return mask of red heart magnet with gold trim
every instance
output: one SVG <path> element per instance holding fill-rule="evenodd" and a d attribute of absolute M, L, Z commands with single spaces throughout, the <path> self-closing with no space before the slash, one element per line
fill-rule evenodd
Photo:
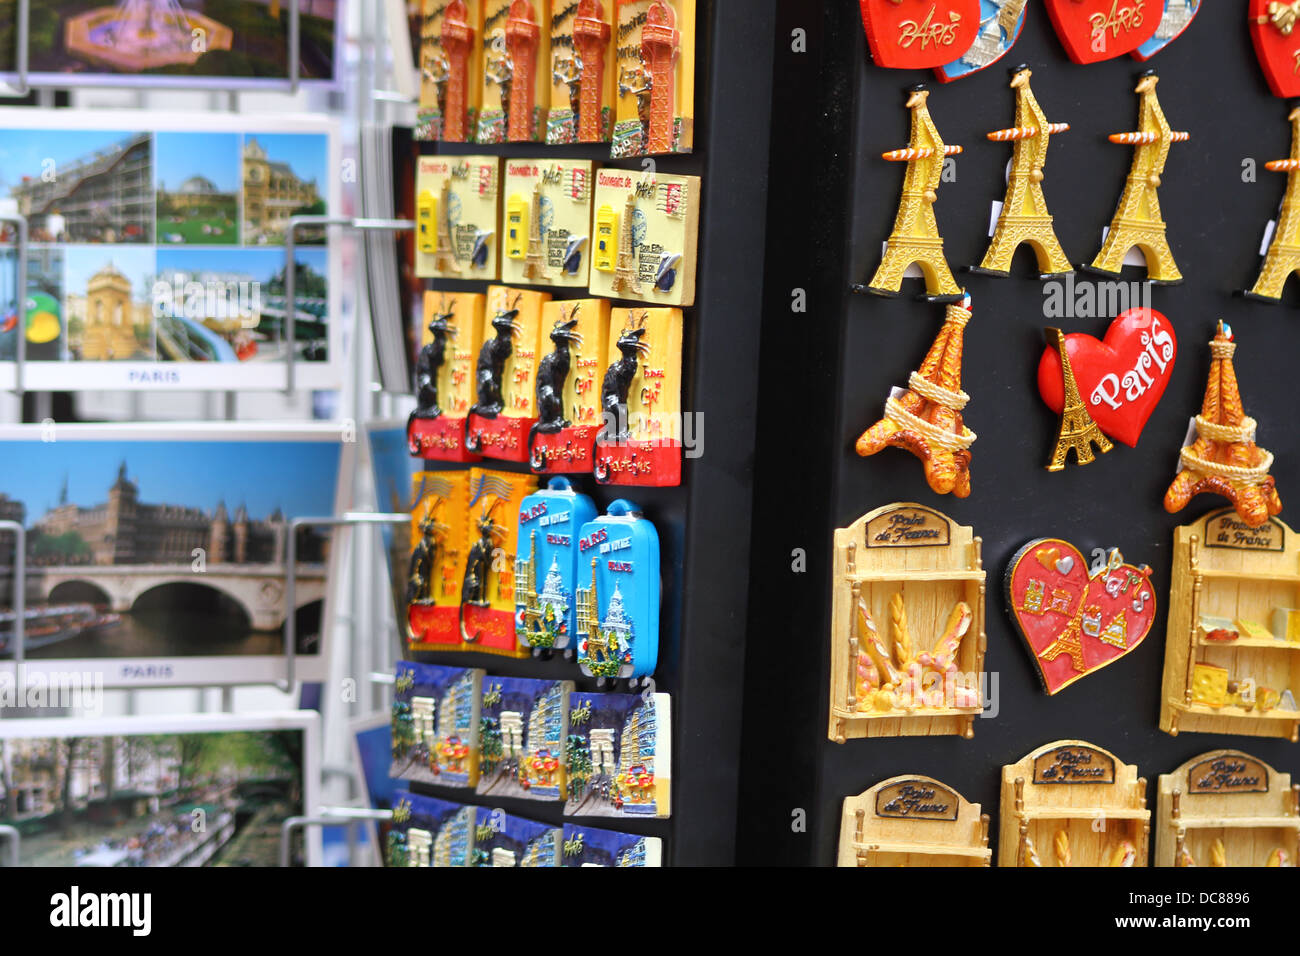
<path fill-rule="evenodd" d="M 1045 0 L 1048 12 L 1054 27 L 1071 60 L 1082 65 L 1115 58 L 1132 52 L 1152 38 L 1158 28 L 1163 11 L 1162 0 Z"/>

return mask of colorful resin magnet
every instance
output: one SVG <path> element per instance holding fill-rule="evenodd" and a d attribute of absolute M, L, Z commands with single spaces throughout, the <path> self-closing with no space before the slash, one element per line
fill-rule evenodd
<path fill-rule="evenodd" d="M 616 33 L 613 28 L 612 15 L 618 0 L 581 0 L 561 7 L 556 4 L 551 21 L 552 77 L 551 104 L 548 116 L 547 144 L 558 144 L 608 142 L 612 134 L 613 114 L 616 104 L 617 72 L 615 68 Z"/>
<path fill-rule="evenodd" d="M 634 816 L 666 819 L 670 814 L 671 723 L 669 694 L 647 693 L 639 695 L 627 694 L 574 693 L 571 698 L 569 738 L 566 746 L 567 798 L 564 810 L 565 816 Z"/>
<path fill-rule="evenodd" d="M 563 830 L 563 844 L 562 851 L 563 865 L 567 867 L 661 867 L 662 841 L 656 837 L 641 837 L 637 835 L 565 823 Z"/>
<path fill-rule="evenodd" d="M 520 649 L 515 632 L 515 572 L 517 553 L 519 507 L 523 499 L 537 488 L 534 476 L 473 468 L 469 474 L 469 541 L 460 593 L 460 630 L 463 649 L 519 657 L 527 656 L 529 651 Z"/>
<path fill-rule="evenodd" d="M 468 546 L 469 520 L 470 472 L 419 472 L 412 477 L 413 487 L 410 541 L 412 549 L 408 566 L 406 599 L 409 646 L 411 650 L 439 650 L 458 649 L 462 642 L 460 627 L 460 591 Z"/>
<path fill-rule="evenodd" d="M 447 3 L 431 5 L 424 16 L 420 34 L 419 64 L 421 83 L 415 138 L 419 140 L 440 140 L 450 142 L 467 142 L 474 131 L 481 91 L 477 78 L 481 71 L 482 0 L 452 0 Z"/>
<path fill-rule="evenodd" d="M 1105 435 L 1133 448 L 1171 379 L 1178 347 L 1170 320 L 1152 308 L 1132 308 L 1119 315 L 1110 326 L 1103 340 L 1079 333 L 1064 335 L 1064 347 L 1074 379 L 1074 387 L 1091 419 Z M 1054 342 L 1042 352 L 1037 375 L 1039 393 L 1049 408 L 1059 416 L 1065 413 L 1065 381 L 1060 354 Z"/>
<path fill-rule="evenodd" d="M 528 440 L 531 429 L 537 423 L 536 380 L 542 331 L 542 311 L 551 294 L 491 285 L 487 292 L 486 324 L 476 367 L 476 400 L 466 415 L 465 447 L 468 451 L 497 459 L 522 463 L 528 461 Z"/>
<path fill-rule="evenodd" d="M 605 679 L 649 677 L 656 667 L 659 635 L 660 562 L 658 534 L 653 524 L 642 516 L 637 505 L 622 499 L 610 503 L 606 514 L 582 526 L 579 548 L 576 636 L 579 665 L 586 676 Z"/>
<path fill-rule="evenodd" d="M 477 794 L 558 801 L 564 798 L 565 778 L 563 750 L 567 736 L 569 697 L 573 690 L 572 682 L 488 676 L 484 679 L 481 707 L 481 767 Z"/>
<path fill-rule="evenodd" d="M 1058 240 L 1042 189 L 1043 172 L 1051 136 L 1069 130 L 1068 123 L 1050 123 L 1030 88 L 1031 69 L 1022 65 L 1013 70 L 1010 85 L 1016 96 L 1016 127 L 987 133 L 987 138 L 996 142 L 1014 142 L 1012 158 L 1007 177 L 1007 189 L 990 245 L 980 265 L 970 271 L 999 276 L 1008 276 L 1015 253 L 1021 244 L 1028 243 L 1036 255 L 1041 278 L 1054 278 L 1074 271 Z"/>
<path fill-rule="evenodd" d="M 618 0 L 616 34 L 617 101 L 611 155 L 615 158 L 671 153 L 688 153 L 692 150 L 694 125 L 693 121 L 696 0 Z"/>
<path fill-rule="evenodd" d="M 602 426 L 595 441 L 593 473 L 600 484 L 624 486 L 673 486 L 680 485 L 684 422 L 681 406 L 683 319 L 679 309 L 613 309 L 611 316 L 608 364 L 601 385 Z"/>
<path fill-rule="evenodd" d="M 1296 28 L 1300 19 L 1300 11 L 1293 2 L 1281 2 L 1277 0 L 1249 0 L 1248 15 L 1249 28 L 1256 55 L 1269 86 L 1275 96 L 1285 98 L 1300 96 L 1300 73 L 1295 69 L 1300 55 L 1300 31 Z"/>
<path fill-rule="evenodd" d="M 881 154 L 887 162 L 905 162 L 907 166 L 894 227 L 885 244 L 881 262 L 869 283 L 858 290 L 886 296 L 898 296 L 906 269 L 915 263 L 924 276 L 927 296 L 933 301 L 955 301 L 964 296 L 947 263 L 933 208 L 943 173 L 945 158 L 961 154 L 963 147 L 944 144 L 930 115 L 927 104 L 929 93 L 922 85 L 911 88 L 904 107 L 911 111 L 911 132 L 909 146 Z"/>
<path fill-rule="evenodd" d="M 1148 281 L 1163 284 L 1174 284 L 1182 280 L 1166 236 L 1166 225 L 1161 215 L 1158 192 L 1171 144 L 1188 141 L 1190 134 L 1171 130 L 1159 103 L 1155 90 L 1159 78 L 1153 70 L 1142 74 L 1135 89 L 1140 98 L 1139 131 L 1109 135 L 1110 142 L 1135 146 L 1132 165 L 1116 210 L 1097 256 L 1088 268 L 1092 271 L 1115 276 L 1119 276 L 1129 251 L 1136 247 L 1145 257 Z"/>
<path fill-rule="evenodd" d="M 980 29 L 981 7 L 979 0 L 860 0 L 860 8 L 872 59 L 878 66 L 896 69 L 927 69 L 941 67 L 969 49 L 976 40 Z"/>
<path fill-rule="evenodd" d="M 574 598 L 578 576 L 578 542 L 582 527 L 596 518 L 597 509 L 589 497 L 574 491 L 568 478 L 557 477 L 550 479 L 547 487 L 525 497 L 519 507 L 519 543 L 515 574 L 515 625 L 517 637 L 523 645 L 538 649 L 568 648 L 576 628 L 576 603 Z"/>
<path fill-rule="evenodd" d="M 398 790 L 394 798 L 392 827 L 385 847 L 387 863 L 392 867 L 465 867 L 472 865 L 476 818 L 476 808 Z"/>
<path fill-rule="evenodd" d="M 1133 51 L 1132 56 L 1141 61 L 1149 59 L 1182 34 L 1189 27 L 1201 4 L 1201 0 L 1163 0 L 1163 12 L 1154 36 Z"/>
<path fill-rule="evenodd" d="M 990 66 L 1007 54 L 1018 39 L 1023 28 L 1029 0 L 980 0 L 980 28 L 977 36 L 969 48 L 958 58 L 934 70 L 940 82 L 949 82 L 978 72 Z"/>
<path fill-rule="evenodd" d="M 1287 173 L 1287 183 L 1273 233 L 1258 277 L 1254 285 L 1244 296 L 1260 301 L 1280 303 L 1287 280 L 1300 269 L 1300 108 L 1292 110 L 1288 117 L 1292 130 L 1292 139 L 1289 159 L 1268 161 L 1264 167 L 1270 171 Z"/>
<path fill-rule="evenodd" d="M 885 416 L 861 435 L 856 444 L 857 453 L 866 458 L 889 446 L 903 448 L 922 460 L 927 483 L 938 494 L 952 493 L 961 499 L 970 495 L 970 448 L 977 436 L 964 425 L 962 412 L 970 397 L 961 390 L 962 358 L 965 327 L 972 315 L 968 296 L 963 305 L 947 305 L 945 322 L 919 369 L 911 374 L 906 389 L 895 389 L 886 403 Z"/>
<path fill-rule="evenodd" d="M 538 420 L 529 433 L 528 458 L 531 469 L 538 474 L 589 473 L 593 468 L 595 440 L 603 421 L 601 383 L 605 368 L 610 321 L 610 302 L 604 298 L 547 302 L 543 308 L 543 330 L 549 329 L 550 351 L 541 358 L 536 378 L 536 404 Z"/>
<path fill-rule="evenodd" d="M 1077 465 L 1085 465 L 1094 461 L 1093 444 L 1103 455 L 1113 449 L 1113 444 L 1107 439 L 1089 413 L 1080 393 L 1066 346 L 1065 335 L 1060 329 L 1046 328 L 1045 335 L 1048 346 L 1055 351 L 1061 371 L 1062 391 L 1062 405 L 1052 457 L 1046 468 L 1051 472 L 1063 471 L 1070 451 L 1074 451 Z"/>
<path fill-rule="evenodd" d="M 1075 546 L 1059 538 L 1042 538 L 1029 542 L 1011 559 L 1006 576 L 1009 613 L 1030 651 L 1046 691 L 1050 696 L 1133 651 L 1147 636 L 1155 619 L 1156 605 L 1149 566 L 1126 564 L 1118 549 L 1094 549 L 1091 564 Z"/>
<path fill-rule="evenodd" d="M 1058 36 L 1072 61 L 1081 64 L 1095 63 L 1124 55 L 1135 51 L 1154 36 L 1161 22 L 1151 0 L 1045 0 L 1048 12 Z"/>
<path fill-rule="evenodd" d="M 424 316 L 427 324 L 416 366 L 416 407 L 408 418 L 407 437 L 410 454 L 419 458 L 463 463 L 477 461 L 480 457 L 469 452 L 464 445 L 465 420 L 475 395 L 473 367 L 481 342 L 485 297 L 481 294 L 426 291 L 424 295 Z"/>
<path fill-rule="evenodd" d="M 1179 470 L 1164 499 L 1165 511 L 1175 513 L 1185 507 L 1195 495 L 1202 493 L 1218 494 L 1231 501 L 1241 519 L 1250 527 L 1259 527 L 1281 511 L 1282 507 L 1271 471 L 1273 455 L 1255 444 L 1257 422 L 1244 413 L 1233 361 L 1236 344 L 1230 327 L 1221 321 L 1216 336 L 1210 344 L 1212 363 L 1201 412 L 1194 420 L 1187 441 L 1181 452 Z"/>
<path fill-rule="evenodd" d="M 550 4 L 545 0 L 485 0 L 484 39 L 485 50 L 482 77 L 482 102 L 475 139 L 477 143 L 490 144 L 505 142 L 541 142 L 545 140 L 551 81 L 545 67 L 550 64 Z"/>
<path fill-rule="evenodd" d="M 450 787 L 474 787 L 479 771 L 479 705 L 483 672 L 479 669 L 446 667 L 402 661 L 396 665 L 394 698 L 391 715 L 393 761 L 389 776 Z"/>
<path fill-rule="evenodd" d="M 529 820 L 502 810 L 479 807 L 476 812 L 476 831 L 471 865 L 482 867 L 560 867 L 561 861 L 562 827 Z"/>
<path fill-rule="evenodd" d="M 470 157 L 420 156 L 417 168 L 416 197 L 416 276 L 454 278 L 491 281 L 498 278 L 500 265 L 498 255 L 500 196 L 500 158 L 482 156 Z"/>
<path fill-rule="evenodd" d="M 506 164 L 502 268 L 502 282 L 553 287 L 583 287 L 587 285 L 593 186 L 591 161 L 507 159 Z"/>

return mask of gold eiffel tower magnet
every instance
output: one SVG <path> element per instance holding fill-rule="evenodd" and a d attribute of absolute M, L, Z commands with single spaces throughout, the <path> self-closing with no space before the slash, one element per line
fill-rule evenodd
<path fill-rule="evenodd" d="M 1294 272 L 1300 271 L 1300 107 L 1292 110 L 1288 118 L 1292 127 L 1292 143 L 1289 159 L 1266 162 L 1265 168 L 1270 171 L 1287 173 L 1287 185 L 1274 232 L 1258 277 L 1253 287 L 1244 295 L 1248 298 L 1269 302 L 1279 303 L 1287 281 Z"/>
<path fill-rule="evenodd" d="M 1074 449 L 1078 465 L 1085 465 L 1096 460 L 1091 447 L 1094 442 L 1102 454 L 1107 453 L 1113 448 L 1113 444 L 1101 431 L 1089 413 L 1080 395 L 1065 345 L 1064 335 L 1059 328 L 1047 328 L 1045 334 L 1048 344 L 1058 353 L 1062 369 L 1064 401 L 1054 451 L 1047 470 L 1054 472 L 1064 470 L 1069 450 Z"/>

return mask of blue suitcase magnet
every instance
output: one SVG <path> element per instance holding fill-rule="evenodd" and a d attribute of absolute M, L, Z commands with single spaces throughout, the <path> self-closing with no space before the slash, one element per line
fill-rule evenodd
<path fill-rule="evenodd" d="M 542 649 L 569 647 L 576 625 L 575 591 L 578 580 L 578 540 L 581 529 L 596 518 L 597 510 L 590 497 L 574 491 L 568 478 L 556 476 L 550 479 L 547 487 L 525 497 L 521 503 L 515 578 L 515 622 L 517 638 L 525 646 Z"/>
<path fill-rule="evenodd" d="M 638 506 L 621 498 L 610 504 L 607 514 L 584 525 L 580 533 L 576 628 L 579 666 L 587 676 L 602 678 L 633 678 L 651 675 L 656 667 L 659 632 L 660 566 L 658 533 L 651 522 L 642 517 Z"/>

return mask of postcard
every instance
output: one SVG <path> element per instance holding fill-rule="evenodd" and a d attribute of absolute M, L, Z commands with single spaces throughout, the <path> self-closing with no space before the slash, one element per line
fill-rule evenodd
<path fill-rule="evenodd" d="M 281 824 L 316 807 L 318 713 L 298 711 L 285 713 L 156 715 L 124 717 L 19 719 L 0 721 L 0 823 L 20 830 L 19 865 L 88 868 L 113 867 L 278 866 Z M 319 832 L 306 830 L 293 859 L 318 866 L 321 857 Z"/>
<path fill-rule="evenodd" d="M 25 677 L 88 672 L 108 686 L 190 685 L 271 682 L 286 677 L 287 545 L 292 519 L 339 514 L 348 496 L 341 456 L 356 444 L 342 442 L 339 424 L 301 424 L 290 427 L 243 422 L 153 425 L 21 425 L 0 427 L 0 460 L 22 464 L 0 475 L 0 517 L 20 522 L 26 531 Z M 331 570 L 337 562 L 329 528 L 301 527 L 296 536 L 294 616 L 296 677 L 307 681 L 325 677 L 324 626 Z M 13 600 L 14 534 L 0 532 L 0 680 L 13 676 L 16 639 Z"/>

